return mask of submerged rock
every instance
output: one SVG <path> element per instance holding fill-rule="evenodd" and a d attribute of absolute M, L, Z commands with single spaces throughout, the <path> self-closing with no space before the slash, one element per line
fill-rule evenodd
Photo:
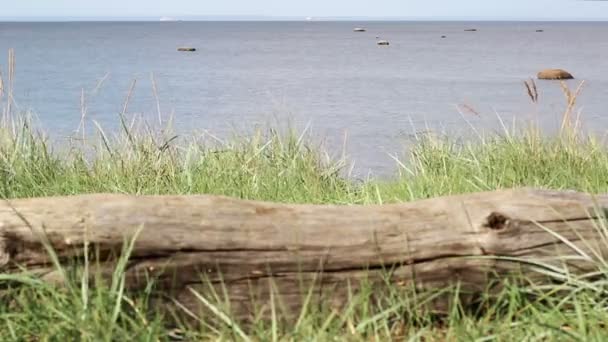
<path fill-rule="evenodd" d="M 353 31 L 356 32 L 366 32 L 366 29 L 365 28 L 361 28 L 357 27 L 359 28 L 354 28 Z"/>
<path fill-rule="evenodd" d="M 478 30 L 474 28 L 470 28 L 472 29 L 466 29 L 463 31 L 470 32 L 475 32 Z"/>
<path fill-rule="evenodd" d="M 180 47 L 176 50 L 184 52 L 192 52 L 196 51 L 196 48 L 190 47 Z"/>
<path fill-rule="evenodd" d="M 390 45 L 389 41 L 385 40 L 379 40 L 378 42 L 377 40 L 377 45 L 386 46 Z"/>
<path fill-rule="evenodd" d="M 538 79 L 551 80 L 574 79 L 573 75 L 566 71 L 561 69 L 547 69 L 540 71 L 537 75 Z"/>

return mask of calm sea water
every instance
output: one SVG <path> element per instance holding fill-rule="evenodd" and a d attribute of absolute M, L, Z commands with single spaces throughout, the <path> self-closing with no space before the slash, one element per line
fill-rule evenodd
<path fill-rule="evenodd" d="M 157 105 L 152 89 L 151 74 L 155 78 L 163 117 L 173 114 L 176 131 L 186 135 L 208 131 L 222 138 L 236 131 L 251 131 L 257 125 L 291 122 L 302 130 L 308 124 L 317 138 L 324 137 L 331 151 L 339 152 L 347 135 L 347 152 L 359 172 L 389 173 L 395 164 L 388 155 L 403 153 L 412 133 L 429 129 L 456 135 L 470 135 L 470 125 L 483 131 L 500 128 L 497 114 L 508 123 L 514 119 L 533 120 L 551 131 L 558 123 L 565 102 L 557 82 L 538 82 L 541 103 L 533 105 L 527 96 L 522 82 L 544 68 L 565 68 L 578 78 L 568 83 L 574 88 L 581 79 L 587 81 L 579 100 L 587 125 L 602 133 L 608 126 L 608 23 L 531 23 L 509 22 L 492 23 L 370 22 L 160 22 L 156 23 L 0 23 L 0 53 L 14 47 L 17 58 L 15 98 L 19 109 L 34 111 L 51 136 L 61 139 L 77 128 L 81 111 L 81 91 L 85 92 L 88 117 L 97 121 L 108 131 L 118 129 L 118 116 L 131 81 L 137 80 L 128 115 L 142 115 L 152 121 L 157 117 Z M 197 52 L 183 53 L 175 51 L 178 46 L 196 46 Z M 390 47 L 376 46 L 376 38 L 390 40 Z M 6 74 L 6 53 L 0 55 L 0 68 Z M 366 33 L 352 32 L 355 26 L 368 28 Z M 478 32 L 464 32 L 468 28 L 477 28 Z"/>

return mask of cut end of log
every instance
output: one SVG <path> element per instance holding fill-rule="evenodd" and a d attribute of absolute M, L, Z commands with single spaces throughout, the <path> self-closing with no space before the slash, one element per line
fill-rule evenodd
<path fill-rule="evenodd" d="M 8 264 L 11 258 L 10 248 L 10 239 L 7 238 L 6 234 L 0 234 L 0 269 Z"/>

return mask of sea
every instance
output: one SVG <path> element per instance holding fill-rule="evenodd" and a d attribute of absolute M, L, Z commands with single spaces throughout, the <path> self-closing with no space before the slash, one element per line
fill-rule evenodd
<path fill-rule="evenodd" d="M 534 124 L 551 134 L 559 127 L 567 102 L 561 82 L 534 80 L 538 98 L 531 98 L 524 83 L 546 68 L 562 68 L 576 76 L 565 84 L 573 94 L 578 90 L 575 110 L 588 130 L 604 135 L 608 125 L 608 22 L 345 22 L 312 21 L 292 22 L 215 22 L 163 21 L 159 22 L 108 22 L 0 23 L 0 64 L 5 90 L 3 101 L 7 100 L 8 50 L 14 50 L 15 64 L 12 91 L 13 112 L 32 114 L 51 140 L 61 142 L 74 136 L 84 115 L 87 129 L 96 129 L 93 120 L 108 134 L 121 130 L 120 116 L 144 120 L 151 127 L 170 125 L 179 137 L 211 136 L 218 141 L 253 133 L 257 129 L 291 127 L 300 133 L 306 133 L 312 143 L 322 145 L 332 157 L 346 157 L 355 174 L 380 176 L 394 173 L 399 164 L 394 159 L 406 159 L 410 147 L 424 134 L 437 134 L 456 139 L 478 139 L 480 135 L 500 134 L 519 125 Z M 196 52 L 179 52 L 178 47 L 194 47 Z M 386 40 L 390 45 L 378 46 L 378 40 Z M 357 27 L 364 28 L 366 32 L 354 32 Z"/>

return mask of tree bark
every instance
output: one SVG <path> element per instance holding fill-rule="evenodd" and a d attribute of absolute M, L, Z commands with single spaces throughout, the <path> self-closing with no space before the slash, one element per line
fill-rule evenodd
<path fill-rule="evenodd" d="M 192 292 L 198 291 L 209 300 L 213 291 L 228 297 L 231 311 L 236 316 L 251 317 L 268 308 L 270 298 L 279 298 L 284 312 L 297 315 L 304 299 L 309 293 L 331 305 L 342 305 L 362 282 L 431 288 L 443 287 L 458 281 L 467 289 L 480 292 L 491 279 L 522 271 L 521 264 L 492 257 L 497 256 L 541 261 L 562 267 L 566 263 L 572 266 L 571 271 L 579 274 L 593 270 L 593 263 L 582 259 L 564 261 L 563 257 L 576 254 L 565 238 L 593 258 L 595 254 L 605 256 L 608 248 L 606 232 L 600 228 L 599 220 L 608 206 L 608 196 L 593 196 L 581 193 L 517 189 L 437 198 L 401 204 L 356 206 L 275 204 L 213 196 L 135 196 L 107 194 L 8 200 L 0 204 L 0 268 L 3 273 L 16 273 L 23 266 L 46 281 L 60 282 L 62 274 L 55 269 L 43 244 L 46 239 L 61 260 L 65 262 L 83 254 L 85 241 L 98 252 L 103 273 L 109 278 L 124 244 L 139 231 L 126 271 L 128 289 L 144 289 L 150 276 L 156 279 L 157 290 L 195 312 L 203 305 Z M 524 268 L 525 275 L 534 276 L 533 270 Z"/>

